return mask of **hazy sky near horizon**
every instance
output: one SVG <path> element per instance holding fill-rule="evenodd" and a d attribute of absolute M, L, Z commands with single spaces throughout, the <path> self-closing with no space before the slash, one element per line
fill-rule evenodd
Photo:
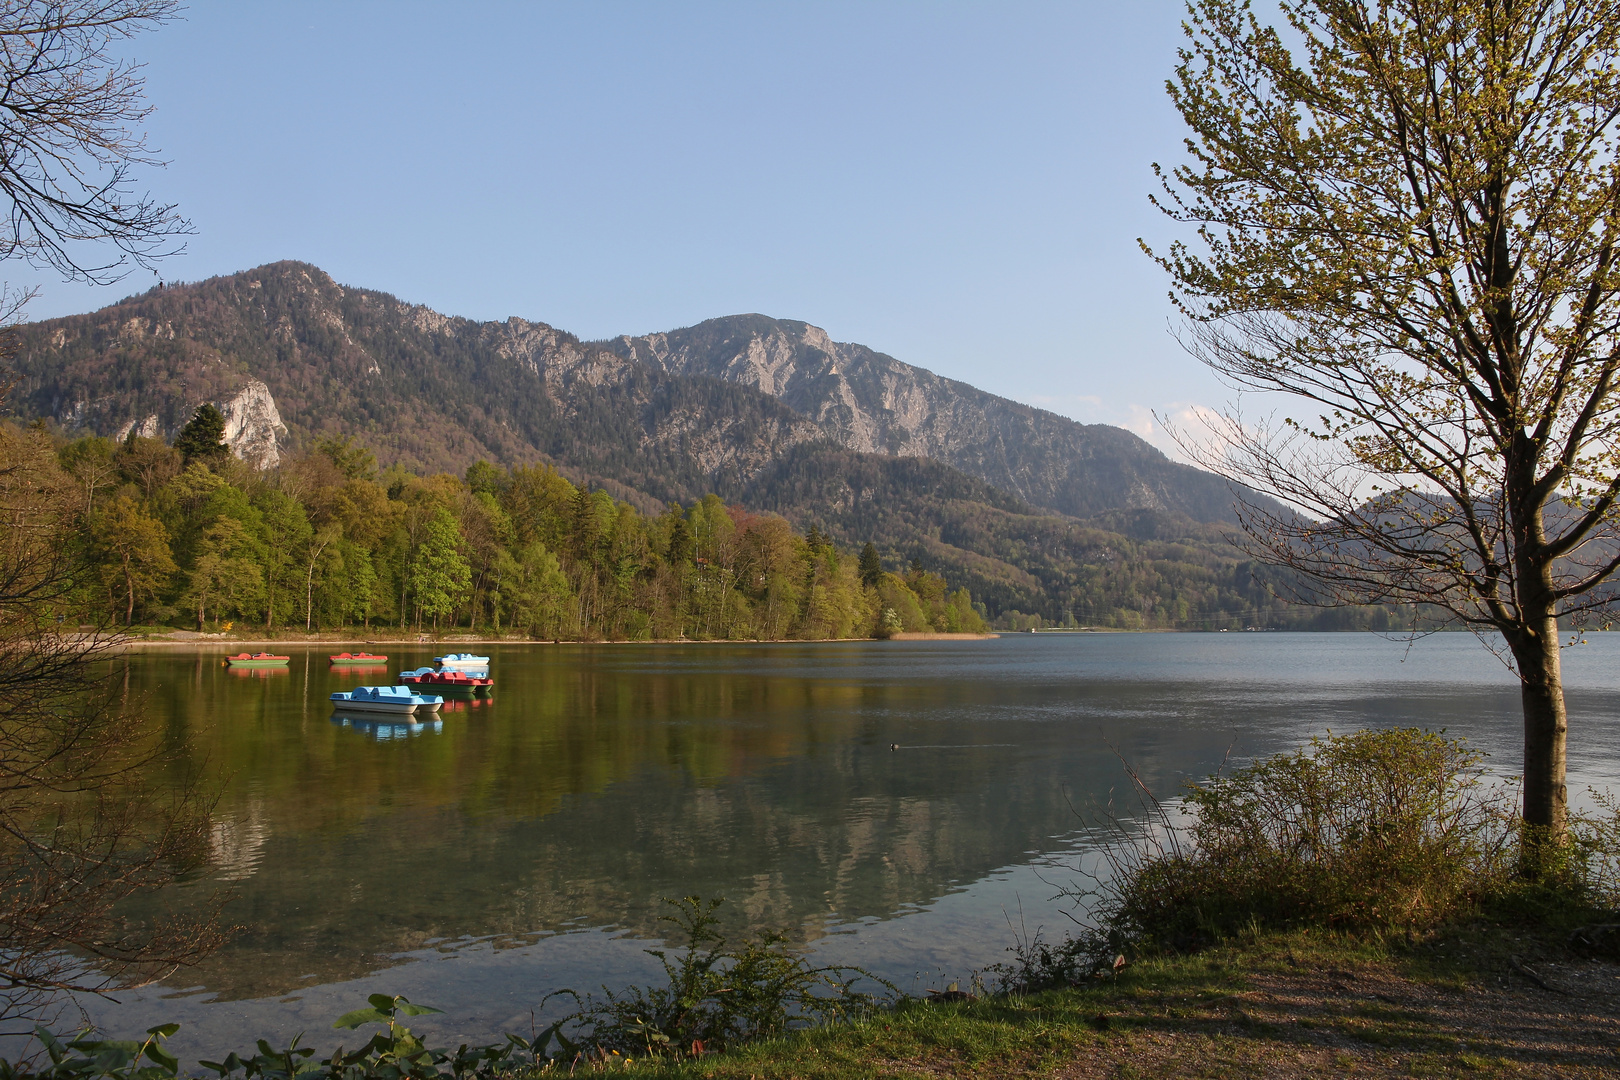
<path fill-rule="evenodd" d="M 196 224 L 187 252 L 161 266 L 166 281 L 197 280 L 287 258 L 314 262 L 343 284 L 379 289 L 447 313 L 491 320 L 519 314 L 589 338 L 664 330 L 743 311 L 804 320 L 903 360 L 1084 421 L 1121 424 L 1168 446 L 1149 415 L 1223 403 L 1229 394 L 1175 343 L 1165 276 L 1136 246 L 1178 234 L 1149 204 L 1153 162 L 1176 160 L 1184 134 L 1162 88 L 1175 62 L 1184 8 L 1175 0 L 1128 3 L 465 3 L 193 3 L 182 20 L 133 40 L 129 53 L 146 63 L 152 141 L 170 164 L 142 178 Z M 6 278 L 43 286 L 30 318 L 92 310 L 154 284 L 143 270 L 108 288 L 63 285 L 14 265 Z"/>

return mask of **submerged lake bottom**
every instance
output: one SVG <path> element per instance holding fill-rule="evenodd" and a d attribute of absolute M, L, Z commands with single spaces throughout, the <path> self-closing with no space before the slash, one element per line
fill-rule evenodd
<path fill-rule="evenodd" d="M 995 640 L 728 645 L 492 646 L 493 698 L 447 704 L 436 724 L 361 724 L 334 712 L 327 696 L 431 662 L 431 647 L 390 645 L 386 671 L 329 669 L 325 651 L 295 650 L 289 667 L 240 673 L 210 652 L 141 652 L 128 658 L 129 686 L 147 700 L 147 721 L 166 743 L 173 779 L 200 768 L 221 783 L 207 868 L 131 909 L 138 915 L 227 893 L 226 920 L 244 928 L 215 956 L 156 985 L 67 1008 L 59 1026 L 85 1018 L 120 1038 L 170 1020 L 184 1025 L 169 1045 L 186 1061 L 300 1033 L 320 1050 L 339 1042 L 331 1021 L 379 991 L 445 1010 L 412 1023 L 435 1043 L 490 1041 L 563 1011 L 547 994 L 658 981 L 662 971 L 643 950 L 665 942 L 664 897 L 720 897 L 728 935 L 781 930 L 823 963 L 857 964 L 915 993 L 1004 961 L 1017 933 L 1063 937 L 1066 901 L 1054 898 L 1105 837 L 1082 818 L 1111 804 L 1131 814 L 1125 761 L 1163 798 L 1221 766 L 1298 746 L 1313 736 L 1365 727 L 1418 726 L 1467 737 L 1504 776 L 1516 772 L 1521 742 L 1517 680 L 1475 636 L 1442 633 L 1410 643 L 1368 634 L 1082 634 L 1007 635 Z M 1566 650 L 1572 793 L 1620 786 L 1620 634 L 1595 634 Z"/>

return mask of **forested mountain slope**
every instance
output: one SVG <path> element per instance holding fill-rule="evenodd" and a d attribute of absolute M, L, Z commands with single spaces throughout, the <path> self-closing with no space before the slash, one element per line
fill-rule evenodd
<path fill-rule="evenodd" d="M 50 416 L 68 430 L 116 436 L 133 425 L 144 434 L 172 437 L 202 401 L 225 401 L 262 382 L 287 429 L 279 448 L 300 449 L 321 433 L 353 435 L 375 448 L 382 462 L 422 471 L 461 471 L 480 458 L 511 464 L 549 460 L 627 497 L 641 492 L 643 501 L 691 500 L 716 487 L 745 481 L 791 446 L 822 437 L 818 428 L 765 393 L 711 379 L 678 377 L 589 346 L 548 325 L 515 319 L 490 324 L 449 317 L 378 292 L 341 287 L 313 266 L 282 262 L 237 275 L 149 292 L 94 313 L 24 326 L 16 362 L 23 380 L 13 395 L 13 412 Z"/>
<path fill-rule="evenodd" d="M 96 312 L 21 327 L 10 411 L 22 420 L 48 416 L 61 434 L 173 436 L 203 401 L 224 406 L 237 453 L 268 465 L 305 454 L 321 435 L 352 436 L 376 451 L 380 465 L 459 475 L 480 458 L 510 467 L 541 463 L 656 515 L 671 500 L 690 505 L 709 491 L 753 509 L 779 512 L 802 531 L 816 525 L 850 549 L 873 540 L 896 570 L 914 560 L 972 588 L 994 614 L 1008 609 L 1125 625 L 1192 625 L 1202 615 L 1272 623 L 1272 606 L 1214 524 L 1227 518 L 1230 494 L 1218 478 L 1170 462 L 1127 431 L 1083 425 L 989 395 L 856 346 L 833 344 L 811 326 L 752 317 L 720 320 L 652 339 L 621 339 L 608 349 L 522 318 L 486 323 L 450 317 L 375 291 L 342 287 L 314 266 L 287 261 L 195 284 L 156 289 Z M 1052 511 L 1054 505 L 1092 516 L 1089 523 Z"/>
<path fill-rule="evenodd" d="M 1207 521 L 1231 521 L 1231 494 L 1219 477 L 1175 463 L 1123 428 L 1082 424 L 951 381 L 861 346 L 833 342 L 816 326 L 755 315 L 718 319 L 669 333 L 590 344 L 540 322 L 478 322 L 449 316 L 370 290 L 341 287 L 315 266 L 287 261 L 199 283 L 154 290 L 94 313 L 26 326 L 19 355 L 21 410 L 53 417 L 66 428 L 112 435 L 132 424 L 147 434 L 174 434 L 202 400 L 228 401 L 258 382 L 264 389 L 287 430 L 276 445 L 299 448 L 320 432 L 352 434 L 375 446 L 384 463 L 458 471 L 480 457 L 512 464 L 540 457 L 660 498 L 690 498 L 723 482 L 747 482 L 788 449 L 821 437 L 866 454 L 934 458 L 1040 507 L 1081 518 L 1113 510 L 1153 509 Z"/>

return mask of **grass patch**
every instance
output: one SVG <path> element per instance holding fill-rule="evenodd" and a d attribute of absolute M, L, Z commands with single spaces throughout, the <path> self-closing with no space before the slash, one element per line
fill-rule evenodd
<path fill-rule="evenodd" d="M 1109 1076 L 1243 1076 L 1269 1063 L 1299 1061 L 1302 1069 L 1376 1075 L 1509 1076 L 1552 1063 L 1582 1075 L 1582 1054 L 1549 1055 L 1534 1047 L 1478 1049 L 1453 1029 L 1456 1018 L 1441 1008 L 1381 1001 L 1378 988 L 1409 981 L 1417 990 L 1456 1000 L 1463 997 L 1425 984 L 1416 954 L 1404 944 L 1371 942 L 1358 936 L 1295 931 L 1224 943 L 1198 955 L 1170 954 L 1149 957 L 1094 985 L 952 1003 L 904 1002 L 891 1013 L 845 1027 L 792 1033 L 694 1061 L 649 1060 L 594 1068 L 672 1078 L 998 1076 L 1038 1076 L 1086 1063 Z M 1297 997 L 1278 997 L 1291 986 Z"/>

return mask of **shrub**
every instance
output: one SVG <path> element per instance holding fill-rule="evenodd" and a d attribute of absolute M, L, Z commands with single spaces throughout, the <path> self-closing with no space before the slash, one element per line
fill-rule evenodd
<path fill-rule="evenodd" d="M 1576 816 L 1571 822 L 1575 864 L 1580 878 L 1594 902 L 1610 909 L 1620 909 L 1620 801 L 1611 793 L 1594 791 L 1593 796 L 1599 812 Z"/>
<path fill-rule="evenodd" d="M 1277 755 L 1188 788 L 1181 812 L 1192 820 L 1184 825 L 1158 807 L 1160 827 L 1113 854 L 1115 874 L 1101 911 L 1102 924 L 1115 940 L 1183 949 L 1253 928 L 1317 926 L 1351 929 L 1421 929 L 1446 921 L 1501 886 L 1512 877 L 1517 819 L 1504 789 L 1485 780 L 1478 755 L 1460 740 L 1409 728 L 1315 738 L 1307 748 Z"/>
<path fill-rule="evenodd" d="M 781 935 L 767 934 L 730 949 L 718 931 L 714 911 L 724 900 L 689 897 L 669 901 L 676 913 L 660 917 L 678 926 L 687 938 L 687 946 L 674 957 L 664 950 L 647 950 L 660 960 L 668 977 L 668 986 L 649 989 L 633 986 L 619 994 L 605 988 L 601 997 L 574 995 L 581 1008 L 564 1021 L 576 1032 L 574 1039 L 599 1055 L 699 1055 L 782 1033 L 791 1027 L 829 1024 L 869 1013 L 881 1004 L 876 996 L 854 990 L 855 983 L 867 978 L 897 995 L 897 988 L 859 968 L 843 966 L 812 966 L 806 958 L 788 950 Z"/>

